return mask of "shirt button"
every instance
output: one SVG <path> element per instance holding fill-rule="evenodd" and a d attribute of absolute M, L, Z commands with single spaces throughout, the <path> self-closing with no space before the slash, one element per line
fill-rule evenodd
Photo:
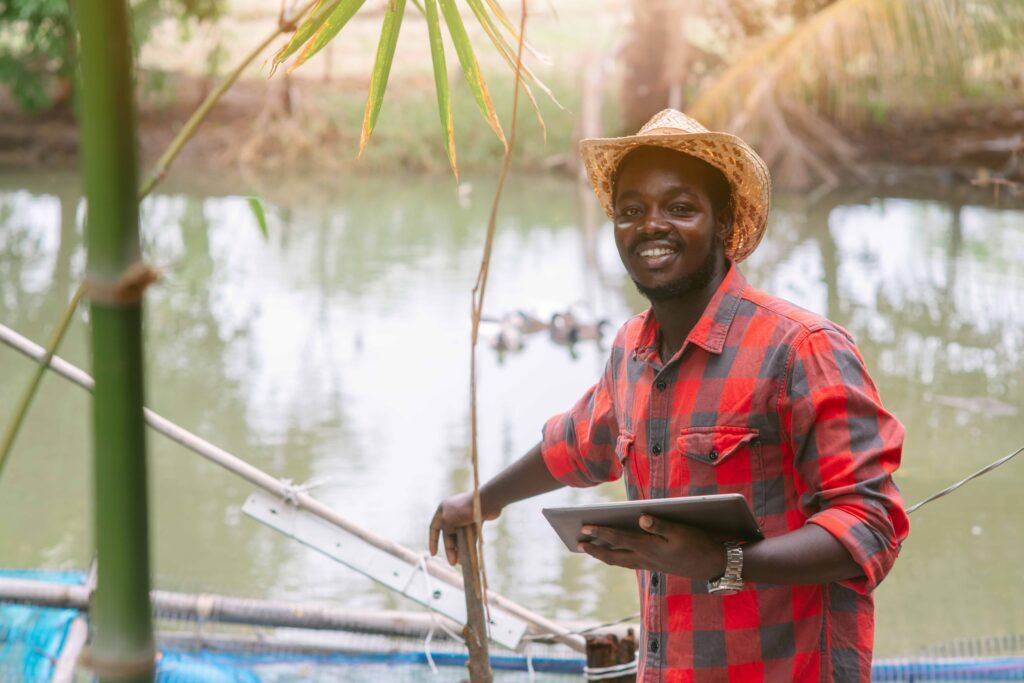
<path fill-rule="evenodd" d="M 667 385 L 667 384 L 664 379 L 659 379 L 656 383 L 655 385 L 656 389 L 660 391 L 664 391 L 666 389 Z"/>
<path fill-rule="evenodd" d="M 653 654 L 657 653 L 659 649 L 659 644 L 656 638 L 651 638 L 648 643 L 648 647 L 649 651 Z"/>
<path fill-rule="evenodd" d="M 716 449 L 713 449 L 709 452 L 708 457 L 712 462 L 717 460 L 719 456 L 719 455 Z"/>
<path fill-rule="evenodd" d="M 651 586 L 654 588 L 658 588 L 660 581 L 658 573 L 651 576 Z"/>
<path fill-rule="evenodd" d="M 662 453 L 662 448 L 661 444 L 656 442 L 652 446 L 652 452 L 654 455 L 658 455 Z"/>

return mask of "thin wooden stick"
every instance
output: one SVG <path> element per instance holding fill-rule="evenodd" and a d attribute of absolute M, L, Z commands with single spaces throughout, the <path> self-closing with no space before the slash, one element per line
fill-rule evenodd
<path fill-rule="evenodd" d="M 472 291 L 471 314 L 472 318 L 470 364 L 471 459 L 473 479 L 473 509 L 476 544 L 476 557 L 480 563 L 478 572 L 482 582 L 484 595 L 488 594 L 486 572 L 483 562 L 483 541 L 482 526 L 483 522 L 479 486 L 478 423 L 477 401 L 476 360 L 477 345 L 496 226 L 497 215 L 503 190 L 511 164 L 511 157 L 516 138 L 520 88 L 522 84 L 522 60 L 527 12 L 527 0 L 521 0 L 521 15 L 517 54 L 510 132 L 490 213 L 481 264 L 477 279 Z"/>
<path fill-rule="evenodd" d="M 458 529 L 457 536 L 458 551 L 461 562 L 467 609 L 467 622 L 463 629 L 463 636 L 469 652 L 469 658 L 466 664 L 471 683 L 492 683 L 493 677 L 489 656 L 487 618 L 484 607 L 483 588 L 479 569 L 483 565 L 477 554 L 476 529 L 473 525 Z"/>

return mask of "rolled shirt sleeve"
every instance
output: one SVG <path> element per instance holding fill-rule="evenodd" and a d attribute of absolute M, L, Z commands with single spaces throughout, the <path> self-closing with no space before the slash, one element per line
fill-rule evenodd
<path fill-rule="evenodd" d="M 910 528 L 900 493 L 891 476 L 900 464 L 904 432 L 902 424 L 884 408 L 855 345 L 844 332 L 830 327 L 811 331 L 795 347 L 790 372 L 779 406 L 783 424 L 793 449 L 795 477 L 799 508 L 808 521 L 829 531 L 842 544 L 862 570 L 863 576 L 841 583 L 863 594 L 872 591 L 888 573 Z"/>
<path fill-rule="evenodd" d="M 618 479 L 623 471 L 615 452 L 618 429 L 613 399 L 612 362 L 610 358 L 602 376 L 568 412 L 553 417 L 543 426 L 542 456 L 552 476 L 565 485 L 576 487 L 587 487 Z"/>

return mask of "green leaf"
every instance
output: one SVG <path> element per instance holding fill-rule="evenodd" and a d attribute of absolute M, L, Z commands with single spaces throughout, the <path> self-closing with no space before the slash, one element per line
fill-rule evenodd
<path fill-rule="evenodd" d="M 466 0 L 486 33 L 511 70 L 515 73 L 517 66 L 517 51 L 512 48 L 501 34 L 485 7 L 481 4 L 480 0 Z M 520 65 L 522 77 L 522 86 L 534 110 L 543 135 L 546 140 L 546 126 L 540 108 L 529 84 L 531 82 L 541 89 L 555 105 L 564 110 L 549 88 L 541 82 L 524 62 Z"/>
<path fill-rule="evenodd" d="M 294 64 L 289 68 L 289 74 L 318 52 L 334 38 L 363 5 L 366 0 L 341 0 L 341 2 L 334 10 L 308 43 L 296 59 Z"/>
<path fill-rule="evenodd" d="M 445 55 L 438 10 L 437 0 L 425 0 L 425 12 L 428 29 L 441 125 L 447 153 L 454 175 L 458 180 L 458 172 L 449 87 Z"/>
<path fill-rule="evenodd" d="M 317 4 L 313 7 L 306 19 L 297 29 L 289 42 L 276 53 L 273 58 L 273 69 L 289 57 L 312 37 L 315 32 L 324 24 L 330 14 L 342 0 L 332 0 L 325 5 L 325 0 L 318 0 Z"/>
<path fill-rule="evenodd" d="M 249 206 L 257 223 L 259 229 L 265 241 L 269 241 L 269 232 L 265 212 L 259 196 L 251 195 L 246 197 Z"/>
<path fill-rule="evenodd" d="M 382 103 L 388 80 L 407 0 L 388 0 L 374 65 L 372 70 L 369 90 L 360 139 L 359 156 L 363 152 L 376 123 Z M 362 0 L 357 0 L 361 4 Z"/>
<path fill-rule="evenodd" d="M 441 9 L 444 16 L 465 77 L 475 97 L 481 112 L 503 145 L 507 148 L 507 142 L 488 92 L 481 70 L 476 60 L 468 34 L 453 0 L 439 0 Z"/>

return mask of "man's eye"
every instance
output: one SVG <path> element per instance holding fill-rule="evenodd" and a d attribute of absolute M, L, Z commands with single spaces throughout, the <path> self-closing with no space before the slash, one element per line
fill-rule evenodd
<path fill-rule="evenodd" d="M 691 215 L 694 211 L 693 207 L 685 204 L 677 204 L 669 207 L 669 211 L 674 214 L 679 215 Z"/>
<path fill-rule="evenodd" d="M 630 218 L 638 216 L 641 213 L 638 207 L 626 207 L 620 212 L 620 216 Z"/>

